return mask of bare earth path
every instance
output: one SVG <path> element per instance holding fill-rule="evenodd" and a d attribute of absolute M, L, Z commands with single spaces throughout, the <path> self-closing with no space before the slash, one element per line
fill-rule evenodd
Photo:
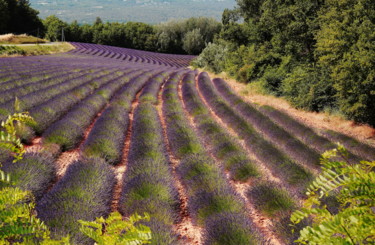
<path fill-rule="evenodd" d="M 165 118 L 164 118 L 162 109 L 163 107 L 162 92 L 164 88 L 165 82 L 160 89 L 158 96 L 158 102 L 157 109 L 162 126 L 163 130 L 163 135 L 168 154 L 172 167 L 172 173 L 175 184 L 177 189 L 180 202 L 180 209 L 179 214 L 181 219 L 180 223 L 176 224 L 174 228 L 176 233 L 179 235 L 179 240 L 185 244 L 191 244 L 198 245 L 202 244 L 202 231 L 201 227 L 194 225 L 191 219 L 188 209 L 188 199 L 185 190 L 177 173 L 176 174 L 176 169 L 180 163 L 179 159 L 176 158 L 172 152 L 169 141 L 167 135 Z"/>
<path fill-rule="evenodd" d="M 57 173 L 57 181 L 61 179 L 64 175 L 69 166 L 75 161 L 79 160 L 80 156 L 81 158 L 81 153 L 80 149 L 83 144 L 86 140 L 96 122 L 100 117 L 105 109 L 110 105 L 106 104 L 103 108 L 96 116 L 87 129 L 85 130 L 83 139 L 81 141 L 78 147 L 70 151 L 63 152 L 56 161 Z"/>
<path fill-rule="evenodd" d="M 136 95 L 134 100 L 132 102 L 131 109 L 129 113 L 129 119 L 128 128 L 126 132 L 126 136 L 124 146 L 123 152 L 122 159 L 120 164 L 114 167 L 114 169 L 116 177 L 116 182 L 114 188 L 113 195 L 113 199 L 111 205 L 111 211 L 113 212 L 118 211 L 119 203 L 123 186 L 125 172 L 127 168 L 129 149 L 130 151 L 130 145 L 131 141 L 132 131 L 134 116 L 134 112 L 139 103 L 139 98 L 141 94 L 143 89 L 141 89 Z"/>

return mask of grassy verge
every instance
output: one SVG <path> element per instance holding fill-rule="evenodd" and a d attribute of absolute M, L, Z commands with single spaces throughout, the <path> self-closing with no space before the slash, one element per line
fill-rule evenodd
<path fill-rule="evenodd" d="M 70 44 L 68 43 L 55 43 L 57 44 L 45 45 L 39 45 L 39 44 L 23 46 L 24 45 L 14 46 L 0 46 L 0 57 L 26 56 L 46 55 L 51 54 L 67 52 L 75 48 Z"/>

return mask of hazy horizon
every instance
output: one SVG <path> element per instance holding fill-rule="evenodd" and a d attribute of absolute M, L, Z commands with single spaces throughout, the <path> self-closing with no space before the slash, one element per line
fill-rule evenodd
<path fill-rule="evenodd" d="M 222 13 L 225 8 L 233 8 L 236 4 L 236 0 L 192 0 L 188 1 L 178 0 L 95 0 L 58 0 L 30 0 L 31 6 L 40 12 L 39 17 L 44 18 L 50 15 L 55 15 L 61 19 L 68 22 L 76 20 L 80 23 L 92 23 L 98 16 L 105 22 L 123 22 L 134 21 L 154 24 L 167 21 L 173 19 L 178 19 L 202 16 L 208 17 L 212 17 L 220 21 Z"/>

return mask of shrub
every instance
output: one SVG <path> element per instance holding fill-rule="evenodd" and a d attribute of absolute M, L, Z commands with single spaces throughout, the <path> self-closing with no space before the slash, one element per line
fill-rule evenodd
<path fill-rule="evenodd" d="M 225 56 L 227 52 L 227 48 L 223 45 L 221 44 L 209 43 L 207 46 L 198 57 L 194 60 L 192 62 L 193 67 L 205 68 L 214 72 L 215 73 L 219 73 L 223 70 L 225 65 L 224 63 L 226 58 Z"/>
<path fill-rule="evenodd" d="M 26 153 L 21 160 L 19 160 L 16 165 L 13 162 L 9 161 L 5 163 L 2 169 L 4 171 L 12 176 L 12 185 L 21 189 L 22 190 L 31 192 L 38 200 L 48 187 L 50 183 L 54 180 L 55 176 L 55 172 L 54 159 L 47 153 Z M 0 188 L 2 185 L 0 182 Z"/>
<path fill-rule="evenodd" d="M 318 111 L 322 111 L 326 107 L 336 107 L 335 90 L 330 79 L 321 72 L 314 68 L 306 66 L 298 66 L 291 72 L 283 82 L 281 87 L 282 95 L 296 107 L 301 108 L 307 110 Z"/>
<path fill-rule="evenodd" d="M 0 190 L 0 242 L 3 244 L 10 244 L 15 241 L 23 243 L 35 243 L 41 240 L 47 244 L 68 244 L 69 237 L 65 237 L 60 241 L 54 241 L 50 239 L 50 233 L 47 227 L 37 218 L 33 212 L 35 206 L 31 192 L 15 187 L 11 187 L 14 183 L 11 179 L 9 174 L 4 172 L 3 170 L 0 170 L 0 183 L 2 187 Z M 2 122 L 1 125 L 4 129 L 4 131 L 0 131 L 0 148 L 4 148 L 12 153 L 14 158 L 12 164 L 23 159 L 25 151 L 21 143 L 19 138 L 16 137 L 16 130 L 14 122 L 20 123 L 31 122 L 34 120 L 24 112 L 8 116 L 7 120 Z M 16 98 L 15 111 L 19 111 L 19 106 L 18 101 Z M 0 161 L 0 168 L 2 165 Z"/>

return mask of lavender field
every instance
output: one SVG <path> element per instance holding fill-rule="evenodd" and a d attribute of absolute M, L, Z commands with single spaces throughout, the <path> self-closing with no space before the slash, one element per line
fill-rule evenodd
<path fill-rule="evenodd" d="M 22 189 L 31 190 L 36 198 L 36 211 L 39 218 L 44 221 L 56 239 L 69 234 L 72 244 L 94 244 L 91 240 L 80 233 L 78 220 L 92 220 L 118 210 L 125 218 L 134 213 L 149 213 L 151 218 L 146 224 L 152 231 L 151 244 L 292 244 L 298 235 L 290 233 L 289 218 L 305 197 L 305 188 L 320 171 L 320 155 L 327 150 L 335 148 L 338 140 L 348 149 L 350 161 L 375 160 L 375 148 L 335 131 L 321 132 L 309 127 L 286 113 L 269 106 L 261 106 L 247 102 L 233 91 L 227 82 L 219 78 L 211 79 L 207 73 L 190 70 L 187 66 L 195 56 L 163 54 L 94 44 L 70 43 L 76 48 L 68 53 L 42 56 L 0 58 L 0 122 L 15 111 L 14 104 L 16 95 L 22 111 L 28 111 L 36 123 L 17 128 L 19 136 L 26 145 L 27 152 L 21 161 L 13 163 L 8 152 L 0 150 L 0 160 L 3 164 L 3 170 L 16 177 L 15 185 Z"/>

